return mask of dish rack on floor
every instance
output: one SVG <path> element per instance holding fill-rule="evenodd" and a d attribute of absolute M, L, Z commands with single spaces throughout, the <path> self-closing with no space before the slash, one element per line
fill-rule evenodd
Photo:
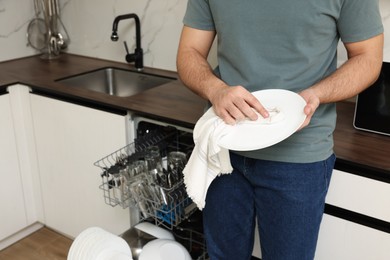
<path fill-rule="evenodd" d="M 187 156 L 188 158 L 193 148 L 192 134 L 184 131 L 180 131 L 173 127 L 166 127 L 159 127 L 159 128 L 139 137 L 132 143 L 116 151 L 97 161 L 94 165 L 101 169 L 101 173 L 102 183 L 99 188 L 103 191 L 103 196 L 106 204 L 113 206 L 121 206 L 122 208 L 135 207 L 139 209 L 141 216 L 141 220 L 149 218 L 153 218 L 157 225 L 166 227 L 171 230 L 176 227 L 196 210 L 196 206 L 187 195 L 181 172 L 179 177 L 165 185 L 158 183 L 149 176 L 148 170 L 139 172 L 136 174 L 130 174 L 130 169 L 133 173 L 135 163 L 145 161 L 145 157 L 150 147 L 158 147 L 162 161 L 163 170 L 165 174 L 169 175 L 169 166 L 167 167 L 166 159 L 169 153 L 179 151 Z"/>

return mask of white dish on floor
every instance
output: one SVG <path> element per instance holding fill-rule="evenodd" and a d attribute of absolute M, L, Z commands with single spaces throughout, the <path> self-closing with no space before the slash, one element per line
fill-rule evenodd
<path fill-rule="evenodd" d="M 95 260 L 104 260 L 104 258 L 99 258 L 101 252 L 106 251 L 110 251 L 113 253 L 123 254 L 129 256 L 128 259 L 130 259 L 131 254 L 131 250 L 129 246 L 126 241 L 122 238 L 116 235 L 101 229 L 101 231 L 96 238 L 95 236 L 94 242 L 93 244 L 89 246 L 89 250 L 90 254 L 88 259 Z"/>
<path fill-rule="evenodd" d="M 132 256 L 130 247 L 124 239 L 101 228 L 97 227 L 90 227 L 85 230 L 78 235 L 75 240 L 72 244 L 68 254 L 68 260 L 103 260 L 114 259 L 116 260 L 115 256 L 117 256 L 118 260 L 121 259 L 131 260 Z M 107 258 L 109 256 L 112 258 Z"/>
<path fill-rule="evenodd" d="M 269 89 L 258 91 L 252 93 L 262 104 L 266 108 L 276 109 L 282 113 L 283 113 L 283 120 L 278 120 L 274 123 L 261 123 L 257 124 L 252 122 L 240 122 L 230 128 L 229 132 L 219 139 L 218 144 L 222 147 L 230 150 L 241 151 L 247 151 L 261 149 L 274 145 L 286 139 L 299 129 L 306 118 L 304 111 L 304 107 L 306 106 L 306 102 L 301 96 L 294 92 L 281 89 Z"/>
<path fill-rule="evenodd" d="M 89 239 L 95 235 L 98 229 L 96 227 L 92 227 L 85 230 L 79 234 L 73 242 L 69 251 L 67 259 L 70 260 L 83 259 L 83 258 L 87 251 L 87 247 L 86 245 Z"/>

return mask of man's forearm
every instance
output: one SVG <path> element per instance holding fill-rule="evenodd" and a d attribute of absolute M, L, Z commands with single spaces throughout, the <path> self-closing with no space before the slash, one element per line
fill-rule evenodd
<path fill-rule="evenodd" d="M 178 73 L 181 80 L 187 87 L 197 94 L 206 99 L 209 100 L 212 91 L 219 86 L 225 86 L 224 82 L 215 76 L 212 69 L 206 59 L 202 55 L 198 53 L 194 50 L 184 50 L 178 53 L 177 65 Z"/>
<path fill-rule="evenodd" d="M 377 78 L 379 74 L 382 62 L 368 60 L 363 57 L 355 57 L 349 60 L 330 76 L 319 82 L 312 87 L 316 94 L 319 98 L 321 103 L 326 103 L 335 102 L 353 97 L 371 85 Z"/>
<path fill-rule="evenodd" d="M 376 42 L 369 50 L 369 52 L 364 52 L 358 53 L 349 58 L 341 67 L 328 77 L 320 81 L 313 86 L 311 88 L 318 97 L 321 103 L 326 103 L 335 102 L 353 97 L 371 85 L 378 77 L 382 65 L 383 57 L 382 49 L 383 51 L 383 40 L 382 36 L 377 36 Z"/>

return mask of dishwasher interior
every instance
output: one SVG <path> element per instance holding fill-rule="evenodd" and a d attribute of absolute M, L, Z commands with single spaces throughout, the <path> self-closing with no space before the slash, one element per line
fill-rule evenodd
<path fill-rule="evenodd" d="M 183 181 L 182 171 L 192 151 L 194 144 L 191 130 L 143 118 L 135 118 L 134 125 L 136 137 L 132 143 L 113 152 L 95 163 L 101 170 L 100 175 L 103 183 L 99 187 L 103 192 L 105 203 L 111 206 L 119 206 L 123 208 L 130 208 L 131 218 L 131 224 L 137 223 L 141 221 L 147 221 L 171 231 L 177 241 L 185 247 L 191 255 L 192 259 L 199 260 L 208 259 L 203 234 L 202 214 L 188 196 Z"/>

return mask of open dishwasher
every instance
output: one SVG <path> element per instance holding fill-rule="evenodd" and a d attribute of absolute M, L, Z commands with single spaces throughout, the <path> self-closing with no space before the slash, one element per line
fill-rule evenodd
<path fill-rule="evenodd" d="M 203 229 L 201 213 L 196 206 L 188 196 L 183 181 L 182 171 L 192 151 L 194 145 L 192 135 L 192 130 L 141 117 L 136 117 L 132 120 L 135 136 L 134 141 L 126 146 L 119 149 L 99 160 L 94 164 L 101 169 L 100 175 L 103 183 L 99 187 L 103 192 L 105 203 L 111 206 L 120 206 L 124 208 L 129 208 L 131 225 L 144 221 L 152 222 L 157 226 L 170 230 L 175 237 L 176 241 L 180 242 L 188 251 L 193 259 L 200 260 L 208 259 L 203 236 Z"/>

